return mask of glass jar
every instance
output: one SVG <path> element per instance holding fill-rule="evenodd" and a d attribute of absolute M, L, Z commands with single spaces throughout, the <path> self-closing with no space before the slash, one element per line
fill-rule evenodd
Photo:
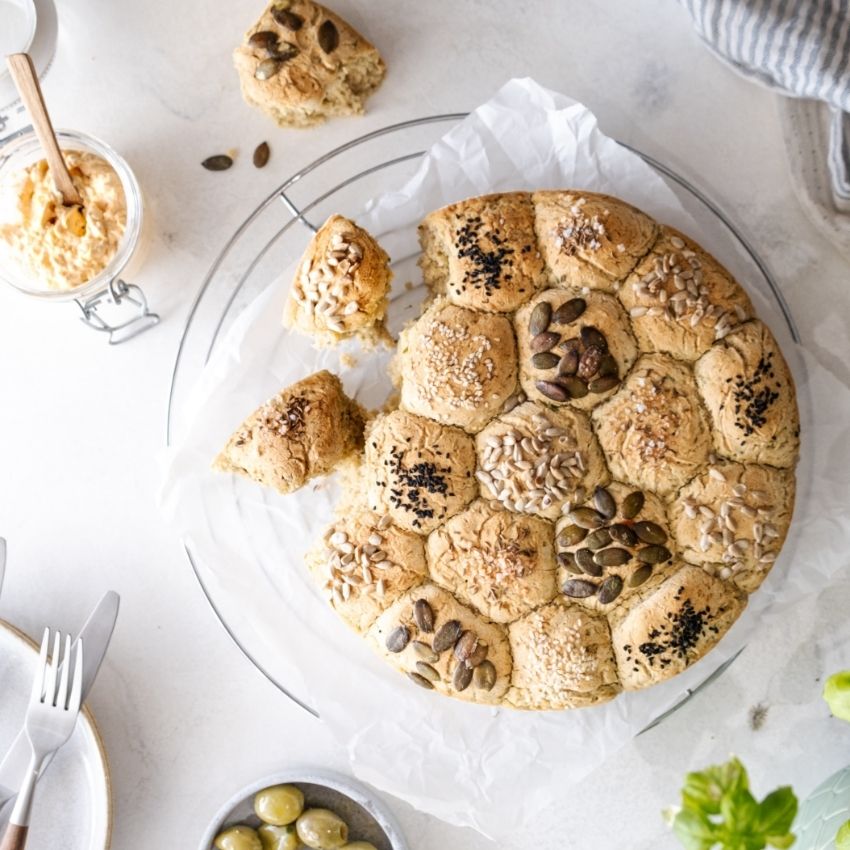
<path fill-rule="evenodd" d="M 144 214 L 142 193 L 136 177 L 125 160 L 112 148 L 93 136 L 69 130 L 59 130 L 56 135 L 62 150 L 89 152 L 105 160 L 117 174 L 125 197 L 127 218 L 123 235 L 115 255 L 101 272 L 85 283 L 68 290 L 54 290 L 31 276 L 25 268 L 9 263 L 0 264 L 0 281 L 28 296 L 47 302 L 75 302 L 81 310 L 83 321 L 94 329 L 108 334 L 110 345 L 126 340 L 158 322 L 158 316 L 150 312 L 144 295 L 139 287 L 124 280 L 125 276 L 138 269 L 142 259 Z M 0 149 L 0 181 L 44 158 L 41 147 L 33 131 L 29 128 L 6 142 Z"/>

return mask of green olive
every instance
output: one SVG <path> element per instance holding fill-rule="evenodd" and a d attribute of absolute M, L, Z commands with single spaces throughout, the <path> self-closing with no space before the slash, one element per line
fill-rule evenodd
<path fill-rule="evenodd" d="M 280 825 L 263 824 L 258 830 L 262 844 L 263 850 L 297 850 L 300 844 L 294 824 Z"/>
<path fill-rule="evenodd" d="M 254 811 L 263 822 L 274 825 L 281 826 L 294 822 L 301 814 L 304 808 L 304 795 L 297 787 L 290 785 L 278 785 L 264 789 L 257 793 L 254 799 Z"/>
<path fill-rule="evenodd" d="M 374 845 L 368 842 L 364 841 L 357 841 L 344 845 L 343 850 L 377 850 Z"/>
<path fill-rule="evenodd" d="M 218 850 L 264 850 L 262 843 L 258 834 L 254 829 L 244 825 L 238 825 L 227 828 L 217 835 L 214 841 L 214 847 Z"/>
<path fill-rule="evenodd" d="M 341 818 L 331 811 L 317 808 L 307 810 L 297 819 L 296 826 L 298 836 L 302 843 L 314 850 L 335 850 L 342 847 L 346 844 L 348 836 L 348 826 Z"/>

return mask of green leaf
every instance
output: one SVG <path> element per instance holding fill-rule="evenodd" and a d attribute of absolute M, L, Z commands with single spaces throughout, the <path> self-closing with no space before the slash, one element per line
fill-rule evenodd
<path fill-rule="evenodd" d="M 764 798 L 758 807 L 757 830 L 767 837 L 769 843 L 776 847 L 784 846 L 776 843 L 777 838 L 781 843 L 790 832 L 790 831 L 798 810 L 798 800 L 790 787 L 786 786 L 777 789 Z"/>
<path fill-rule="evenodd" d="M 835 839 L 835 846 L 836 850 L 850 850 L 850 819 L 839 828 L 839 829 Z"/>
<path fill-rule="evenodd" d="M 759 815 L 759 805 L 749 790 L 742 789 L 725 794 L 721 802 L 721 814 L 727 830 L 730 834 L 745 837 L 754 831 Z"/>
<path fill-rule="evenodd" d="M 840 719 L 850 722 L 850 670 L 836 673 L 829 677 L 825 683 L 823 695 L 833 715 Z"/>
<path fill-rule="evenodd" d="M 676 816 L 673 822 L 673 832 L 687 850 L 710 850 L 716 842 L 717 827 L 704 817 L 690 810 L 682 810 Z"/>

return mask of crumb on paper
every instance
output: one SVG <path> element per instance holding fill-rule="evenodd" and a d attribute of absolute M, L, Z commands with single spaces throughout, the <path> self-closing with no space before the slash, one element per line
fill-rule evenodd
<path fill-rule="evenodd" d="M 225 153 L 234 161 L 237 159 L 239 151 L 238 148 L 234 147 L 227 149 Z"/>
<path fill-rule="evenodd" d="M 340 355 L 340 366 L 345 369 L 349 369 L 353 368 L 357 365 L 358 361 L 356 356 L 347 352 L 345 352 Z"/>
<path fill-rule="evenodd" d="M 407 280 L 404 285 L 406 291 L 412 291 L 414 288 L 414 282 Z"/>
<path fill-rule="evenodd" d="M 765 724 L 769 709 L 764 703 L 758 703 L 750 709 L 749 716 L 750 727 L 754 731 L 760 730 Z"/>

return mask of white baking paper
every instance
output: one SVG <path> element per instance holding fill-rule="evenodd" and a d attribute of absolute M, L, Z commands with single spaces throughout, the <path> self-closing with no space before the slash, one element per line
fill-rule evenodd
<path fill-rule="evenodd" d="M 562 713 L 526 713 L 468 705 L 421 691 L 378 659 L 327 607 L 301 564 L 302 555 L 332 518 L 333 483 L 281 497 L 249 482 L 210 472 L 210 461 L 241 419 L 278 389 L 322 367 L 340 370 L 337 352 L 311 350 L 308 340 L 285 332 L 278 321 L 296 259 L 243 313 L 213 355 L 193 395 L 190 425 L 170 452 L 162 502 L 165 513 L 185 544 L 206 587 L 233 632 L 275 678 L 315 708 L 349 754 L 354 772 L 361 778 L 444 820 L 473 827 L 497 839 L 513 833 L 652 721 L 667 711 L 746 645 L 748 637 L 763 619 L 777 617 L 804 596 L 821 589 L 845 562 L 850 536 L 842 512 L 850 487 L 850 391 L 801 347 L 793 344 L 775 298 L 716 217 L 691 199 L 686 205 L 652 166 L 600 132 L 593 114 L 581 104 L 527 80 L 513 80 L 433 146 L 410 182 L 367 203 L 358 218 L 398 258 L 417 253 L 415 226 L 426 212 L 460 198 L 499 190 L 571 187 L 614 193 L 696 237 L 736 274 L 781 342 L 797 380 L 802 418 L 803 447 L 794 526 L 778 563 L 737 624 L 715 650 L 680 677 L 655 688 L 623 696 L 604 706 Z M 345 387 L 368 405 L 378 405 L 389 389 L 386 353 L 360 357 L 357 366 L 344 372 Z M 405 292 L 402 277 L 394 290 L 393 326 L 413 317 L 422 292 Z"/>

